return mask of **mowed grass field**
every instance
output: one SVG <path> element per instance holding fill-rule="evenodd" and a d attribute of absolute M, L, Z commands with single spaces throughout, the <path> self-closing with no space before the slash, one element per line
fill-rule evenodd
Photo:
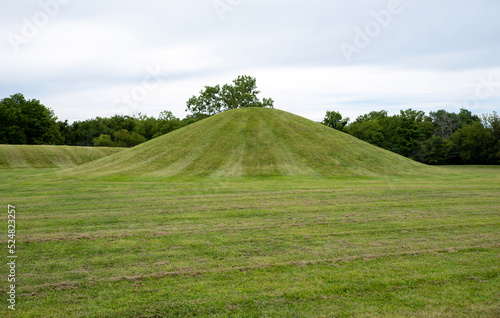
<path fill-rule="evenodd" d="M 146 177 L 119 181 L 73 177 L 56 169 L 0 169 L 0 200 L 4 209 L 1 228 L 4 257 L 0 271 L 1 317 L 374 317 L 500 317 L 500 167 L 442 167 L 436 175 L 383 177 L 240 177 L 228 178 L 202 177 L 159 179 Z M 7 204 L 17 206 L 17 301 L 15 314 L 7 309 Z"/>
<path fill-rule="evenodd" d="M 37 146 L 33 145 L 0 145 L 0 169 L 21 168 L 27 169 L 30 168 L 36 169 L 41 168 L 62 168 L 73 167 L 94 161 L 98 159 L 106 157 L 113 154 L 116 154 L 124 150 L 124 148 L 90 147 L 57 146 L 41 145 Z"/>

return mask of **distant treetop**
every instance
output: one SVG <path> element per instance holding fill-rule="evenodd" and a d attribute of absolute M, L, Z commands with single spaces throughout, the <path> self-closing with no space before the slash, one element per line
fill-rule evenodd
<path fill-rule="evenodd" d="M 196 115 L 200 114 L 213 115 L 226 110 L 249 107 L 268 107 L 273 108 L 274 101 L 270 98 L 264 98 L 261 102 L 257 96 L 261 92 L 257 90 L 255 78 L 248 76 L 240 76 L 233 81 L 233 85 L 225 84 L 221 89 L 220 85 L 212 86 L 205 86 L 205 89 L 200 91 L 200 96 L 194 96 L 187 101 L 187 110 Z"/>

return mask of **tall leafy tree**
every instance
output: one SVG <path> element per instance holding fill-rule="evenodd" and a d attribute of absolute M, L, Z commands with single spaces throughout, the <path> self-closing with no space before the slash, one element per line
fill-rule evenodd
<path fill-rule="evenodd" d="M 264 98 L 262 103 L 257 96 L 261 92 L 257 90 L 256 79 L 252 77 L 248 76 L 240 76 L 235 80 L 233 81 L 233 85 L 227 84 L 223 86 L 222 91 L 222 97 L 223 105 L 224 109 L 232 109 L 250 107 L 273 107 L 273 100 Z"/>
<path fill-rule="evenodd" d="M 490 156 L 492 163 L 496 164 L 500 164 L 500 115 L 498 115 L 496 111 L 491 114 L 484 114 L 482 117 L 483 125 L 488 128 L 491 132 L 493 140 L 492 141 L 493 145 L 492 146 L 492 150 Z"/>
<path fill-rule="evenodd" d="M 398 126 L 396 130 L 396 135 L 394 140 L 396 141 L 396 152 L 404 156 L 410 157 L 415 154 L 419 147 L 419 145 L 429 138 L 430 138 L 434 129 L 433 125 L 430 122 L 424 121 L 425 112 L 408 109 L 399 113 L 401 114 L 394 119 L 398 121 Z"/>
<path fill-rule="evenodd" d="M 454 132 L 460 127 L 461 123 L 458 115 L 454 113 L 450 113 L 445 110 L 439 110 L 435 112 L 430 111 L 429 115 L 428 120 L 433 123 L 435 128 L 434 133 L 435 136 L 438 136 L 444 139 L 449 139 Z"/>
<path fill-rule="evenodd" d="M 343 131 L 345 126 L 347 125 L 350 119 L 348 118 L 343 118 L 343 117 L 339 112 L 335 111 L 327 111 L 325 117 L 323 121 L 323 124 L 331 128 L 341 131 Z"/>
<path fill-rule="evenodd" d="M 62 144 L 64 140 L 61 134 L 59 125 L 53 111 L 41 104 L 39 100 L 26 100 L 22 94 L 16 94 L 0 101 L 0 143 L 7 144 L 31 144 L 35 145 L 48 144 L 54 145 L 57 144 Z"/>
<path fill-rule="evenodd" d="M 127 148 L 133 147 L 142 143 L 146 142 L 146 138 L 143 136 L 135 132 L 129 132 L 129 131 L 125 129 L 121 129 L 121 130 L 114 132 L 114 145 L 118 147 L 129 147 Z"/>
<path fill-rule="evenodd" d="M 458 155 L 459 155 L 458 162 L 462 164 L 484 164 L 499 163 L 494 161 L 494 157 L 492 155 L 491 150 L 494 146 L 495 142 L 493 134 L 491 130 L 483 126 L 482 122 L 473 122 L 466 125 L 456 131 L 450 138 L 452 142 L 459 150 Z"/>
<path fill-rule="evenodd" d="M 194 114 L 202 114 L 213 115 L 218 113 L 222 110 L 225 105 L 223 101 L 223 94 L 219 85 L 211 87 L 206 85 L 204 90 L 200 91 L 200 95 L 198 97 L 194 96 L 188 100 L 187 105 L 187 110 L 191 111 Z"/>
<path fill-rule="evenodd" d="M 183 124 L 179 118 L 175 117 L 171 111 L 164 111 L 160 113 L 160 114 L 155 127 L 155 134 L 153 135 L 153 139 L 160 136 L 171 132 L 183 126 Z"/>
<path fill-rule="evenodd" d="M 426 119 L 427 120 L 433 123 L 435 128 L 434 133 L 435 136 L 439 136 L 444 139 L 448 139 L 452 136 L 455 131 L 464 126 L 473 122 L 479 122 L 480 120 L 478 116 L 474 115 L 469 111 L 465 109 L 460 109 L 459 114 L 451 113 L 444 110 L 439 110 L 435 112 L 431 111 Z"/>
<path fill-rule="evenodd" d="M 383 110 L 379 111 L 373 111 L 368 114 L 358 116 L 356 120 L 349 125 L 346 130 L 350 134 L 360 139 L 368 142 L 382 148 L 389 149 L 388 140 L 387 135 L 389 131 L 388 127 L 390 118 L 387 111 Z"/>
<path fill-rule="evenodd" d="M 97 118 L 80 122 L 73 123 L 72 128 L 74 132 L 75 144 L 73 145 L 80 146 L 92 146 L 94 143 L 94 139 L 98 137 L 103 134 L 111 135 L 114 129 L 109 126 L 113 121 L 108 119 L 98 117 Z M 117 130 L 122 128 L 120 126 Z"/>
<path fill-rule="evenodd" d="M 264 98 L 261 102 L 257 96 L 261 92 L 257 90 L 256 79 L 249 76 L 240 76 L 234 80 L 232 85 L 228 84 L 221 87 L 219 85 L 213 86 L 205 86 L 198 96 L 194 96 L 187 101 L 187 111 L 189 111 L 195 115 L 203 114 L 204 115 L 213 115 L 223 111 L 237 108 L 254 107 L 273 107 L 274 101 L 270 98 Z"/>

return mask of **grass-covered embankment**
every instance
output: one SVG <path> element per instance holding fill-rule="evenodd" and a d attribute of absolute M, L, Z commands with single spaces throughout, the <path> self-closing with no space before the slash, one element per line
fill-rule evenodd
<path fill-rule="evenodd" d="M 305 176 L 332 176 L 336 177 L 363 176 L 379 176 L 437 174 L 439 170 L 418 163 L 307 119 L 280 110 L 263 108 L 244 108 L 224 112 L 145 143 L 111 157 L 79 167 L 70 175 L 88 177 L 103 177 L 123 179 L 133 177 L 178 178 L 204 176 L 217 177 Z"/>
<path fill-rule="evenodd" d="M 86 163 L 123 151 L 123 148 L 107 148 L 85 147 L 37 145 L 0 145 L 0 169 L 13 168 L 57 168 L 72 167 Z"/>

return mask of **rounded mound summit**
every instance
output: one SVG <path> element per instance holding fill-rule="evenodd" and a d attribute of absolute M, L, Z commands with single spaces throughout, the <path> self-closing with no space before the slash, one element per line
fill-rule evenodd
<path fill-rule="evenodd" d="M 414 175 L 422 173 L 432 173 L 432 168 L 369 144 L 346 134 L 293 114 L 275 109 L 263 108 L 242 108 L 224 112 L 117 154 L 74 168 L 71 175 L 90 176 L 130 177 L 135 176 L 168 177 L 188 177 L 201 176 L 224 177 L 286 176 L 351 176 Z"/>

